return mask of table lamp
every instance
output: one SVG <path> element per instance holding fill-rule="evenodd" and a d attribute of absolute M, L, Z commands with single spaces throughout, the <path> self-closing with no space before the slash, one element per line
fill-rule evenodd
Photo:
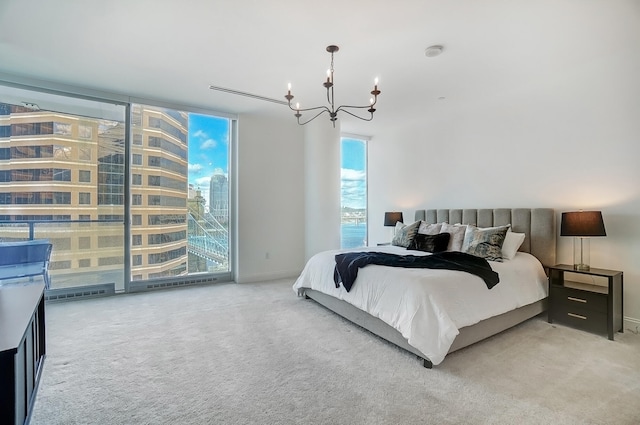
<path fill-rule="evenodd" d="M 590 237 L 599 236 L 606 236 L 606 233 L 601 211 L 578 211 L 576 212 L 568 212 L 562 213 L 560 236 L 573 236 L 574 252 L 574 269 L 584 271 L 590 270 Z"/>
<path fill-rule="evenodd" d="M 397 222 L 403 222 L 403 213 L 401 212 L 385 212 L 384 221 L 384 226 L 393 226 L 391 238 L 393 239 L 393 237 L 395 233 L 395 226 Z"/>

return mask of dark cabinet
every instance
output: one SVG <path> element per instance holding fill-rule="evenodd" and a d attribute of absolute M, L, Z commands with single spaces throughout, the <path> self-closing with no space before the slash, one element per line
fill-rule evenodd
<path fill-rule="evenodd" d="M 46 351 L 45 326 L 44 284 L 36 284 L 32 283 L 24 285 L 8 285 L 0 286 L 0 423 L 20 425 L 28 423 L 35 398 Z"/>

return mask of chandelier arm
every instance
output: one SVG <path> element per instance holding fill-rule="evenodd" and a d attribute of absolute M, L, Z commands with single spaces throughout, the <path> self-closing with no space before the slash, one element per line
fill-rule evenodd
<path fill-rule="evenodd" d="M 370 117 L 368 118 L 364 118 L 349 111 L 345 109 L 339 109 L 342 108 L 344 107 L 342 106 L 338 109 L 341 110 L 343 112 L 348 114 L 354 117 L 364 121 L 371 121 L 373 118 L 373 112 L 370 113 Z M 360 106 L 359 108 L 361 108 Z"/>
<path fill-rule="evenodd" d="M 299 117 L 297 118 L 299 126 L 300 125 L 304 125 L 312 121 L 319 116 L 326 112 L 330 112 L 326 107 L 325 110 L 322 111 L 318 113 L 310 119 L 306 121 L 301 123 Z M 317 108 L 312 108 L 315 109 L 319 109 Z"/>
<path fill-rule="evenodd" d="M 322 113 L 323 112 L 330 112 L 330 110 L 328 107 L 324 106 L 313 107 L 311 108 L 297 109 L 292 107 L 291 104 L 288 104 L 289 108 L 293 111 L 300 112 L 314 111 L 313 110 L 323 109 Z"/>
<path fill-rule="evenodd" d="M 335 112 L 344 111 L 342 112 L 347 112 L 346 108 L 359 109 L 365 109 L 370 108 L 375 105 L 375 101 L 373 104 L 366 105 L 364 106 L 344 105 L 339 106 L 336 110 Z"/>

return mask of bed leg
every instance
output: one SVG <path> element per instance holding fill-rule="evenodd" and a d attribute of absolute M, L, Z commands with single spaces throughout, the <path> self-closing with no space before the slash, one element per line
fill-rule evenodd
<path fill-rule="evenodd" d="M 431 361 L 423 358 L 419 356 L 418 355 L 418 359 L 423 361 L 423 367 L 428 369 L 432 369 L 433 365 Z"/>
<path fill-rule="evenodd" d="M 303 297 L 305 299 L 309 299 L 309 298 L 306 294 L 305 290 L 303 288 L 299 288 L 297 294 L 298 297 Z"/>

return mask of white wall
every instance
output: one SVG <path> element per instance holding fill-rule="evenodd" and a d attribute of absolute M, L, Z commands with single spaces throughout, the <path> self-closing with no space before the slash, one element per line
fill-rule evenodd
<path fill-rule="evenodd" d="M 236 255 L 235 280 L 239 283 L 298 276 L 309 256 L 323 250 L 340 248 L 340 139 L 339 126 L 335 129 L 326 121 L 300 126 L 288 116 L 270 116 L 242 115 L 239 120 L 237 186 Z"/>
<path fill-rule="evenodd" d="M 235 280 L 240 283 L 296 276 L 301 271 L 304 264 L 304 225 L 305 221 L 304 194 L 304 136 L 302 130 L 290 116 L 273 117 L 250 115 L 243 115 L 239 117 L 237 186 L 236 255 Z"/>
<path fill-rule="evenodd" d="M 594 60 L 523 85 L 519 90 L 491 98 L 479 99 L 472 104 L 457 104 L 455 99 L 441 101 L 417 117 L 384 128 L 369 142 L 369 231 L 371 244 L 388 240 L 388 229 L 380 225 L 385 211 L 403 210 L 407 221 L 412 221 L 415 208 L 534 207 L 551 207 L 557 209 L 559 233 L 560 212 L 593 208 L 602 212 L 608 237 L 591 239 L 591 267 L 622 270 L 624 274 L 624 312 L 627 327 L 638 331 L 640 324 L 640 112 L 640 30 L 635 39 L 623 41 L 635 49 L 612 48 L 609 52 L 594 52 Z M 558 237 L 558 263 L 572 264 L 572 238 Z"/>
<path fill-rule="evenodd" d="M 340 222 L 341 218 L 340 179 L 340 136 L 339 125 L 335 128 L 326 120 L 319 119 L 305 125 L 305 154 L 304 158 L 305 168 L 305 205 L 306 209 L 305 244 L 305 259 L 309 259 L 312 255 L 325 250 L 336 249 L 340 247 Z"/>

